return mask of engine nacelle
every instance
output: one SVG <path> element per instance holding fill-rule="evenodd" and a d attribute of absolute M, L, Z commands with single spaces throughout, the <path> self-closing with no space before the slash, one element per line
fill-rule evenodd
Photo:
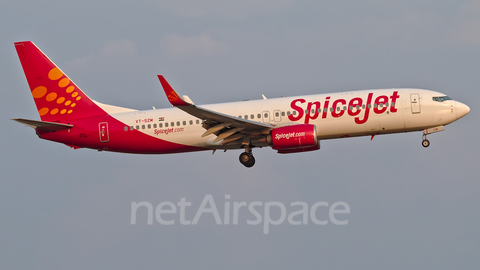
<path fill-rule="evenodd" d="M 282 150 L 304 148 L 312 148 L 318 144 L 317 140 L 317 136 L 316 132 L 315 125 L 307 124 L 299 124 L 295 125 L 280 127 L 272 130 L 270 136 L 268 136 L 267 140 L 270 145 L 272 145 L 272 148 L 278 150 Z"/>
<path fill-rule="evenodd" d="M 317 145 L 313 146 L 305 147 L 290 149 L 281 149 L 277 150 L 277 153 L 282 154 L 300 153 L 305 152 L 311 151 L 315 151 L 320 149 L 320 142 L 318 142 Z"/>

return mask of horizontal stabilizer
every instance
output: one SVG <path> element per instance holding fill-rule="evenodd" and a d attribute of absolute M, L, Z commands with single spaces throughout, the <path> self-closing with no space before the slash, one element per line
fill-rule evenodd
<path fill-rule="evenodd" d="M 17 118 L 13 119 L 10 120 L 12 120 L 23 124 L 33 128 L 37 130 L 44 131 L 57 131 L 69 129 L 73 127 L 73 125 L 68 124 L 64 124 L 53 122 L 42 121 L 25 119 Z"/>

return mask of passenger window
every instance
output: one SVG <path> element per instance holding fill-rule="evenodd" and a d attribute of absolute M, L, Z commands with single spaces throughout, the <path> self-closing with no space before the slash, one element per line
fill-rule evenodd
<path fill-rule="evenodd" d="M 280 115 L 277 111 L 275 114 L 276 117 L 279 117 Z"/>
<path fill-rule="evenodd" d="M 142 125 L 142 129 L 145 129 L 145 125 Z"/>
<path fill-rule="evenodd" d="M 254 120 L 254 114 L 251 114 L 250 117 L 250 119 Z"/>
<path fill-rule="evenodd" d="M 359 105 L 356 105 L 356 106 L 357 111 L 360 107 Z"/>
<path fill-rule="evenodd" d="M 346 111 L 347 109 L 346 105 L 345 107 L 344 105 L 343 110 Z"/>
<path fill-rule="evenodd" d="M 395 106 L 395 102 L 392 102 L 391 105 L 393 108 Z"/>
<path fill-rule="evenodd" d="M 189 122 L 190 125 L 193 125 L 193 121 L 191 119 Z"/>
<path fill-rule="evenodd" d="M 134 130 L 134 126 L 130 126 L 130 130 Z"/>
<path fill-rule="evenodd" d="M 384 105 L 387 107 L 388 107 L 389 103 L 388 102 Z"/>
<path fill-rule="evenodd" d="M 287 111 L 287 116 L 290 116 L 291 112 L 290 114 L 290 111 Z"/>
<path fill-rule="evenodd" d="M 283 110 L 281 113 L 282 116 L 285 116 L 285 112 Z"/>
<path fill-rule="evenodd" d="M 165 123 L 165 127 L 168 127 L 168 123 Z"/>
<path fill-rule="evenodd" d="M 367 107 L 364 105 L 362 105 L 362 109 L 365 109 Z"/>
<path fill-rule="evenodd" d="M 337 111 L 340 111 L 340 107 L 337 107 Z"/>
<path fill-rule="evenodd" d="M 176 123 L 172 122 L 170 124 L 172 127 L 176 125 L 174 124 Z"/>
<path fill-rule="evenodd" d="M 244 119 L 247 119 L 248 121 L 248 115 L 246 115 L 245 114 Z"/>
<path fill-rule="evenodd" d="M 371 109 L 371 104 L 368 104 L 368 108 Z"/>
<path fill-rule="evenodd" d="M 308 110 L 305 110 L 305 114 L 308 114 Z"/>
<path fill-rule="evenodd" d="M 318 110 L 318 113 L 321 113 L 322 111 L 322 109 L 320 107 Z"/>
<path fill-rule="evenodd" d="M 137 125 L 136 128 L 138 131 L 140 129 L 139 125 Z"/>
<path fill-rule="evenodd" d="M 186 125 L 186 121 L 183 121 L 183 125 L 185 126 Z"/>
<path fill-rule="evenodd" d="M 243 117 L 240 115 L 237 117 L 241 119 Z"/>
<path fill-rule="evenodd" d="M 157 128 L 157 124 L 153 124 L 153 128 Z"/>
<path fill-rule="evenodd" d="M 177 126 L 180 126 L 180 121 L 177 121 Z"/>
<path fill-rule="evenodd" d="M 197 118 L 196 123 L 196 124 L 200 124 L 198 123 L 200 122 Z"/>
<path fill-rule="evenodd" d="M 257 114 L 257 118 L 261 119 L 259 118 L 261 118 L 261 114 Z"/>
<path fill-rule="evenodd" d="M 295 116 L 296 115 L 296 111 L 293 111 L 293 115 Z"/>
<path fill-rule="evenodd" d="M 352 110 L 353 110 L 353 106 L 349 106 L 349 109 Z"/>
<path fill-rule="evenodd" d="M 265 112 L 264 117 L 267 118 L 268 116 L 267 112 L 266 114 Z"/>
<path fill-rule="evenodd" d="M 163 124 L 161 122 L 159 125 L 159 128 L 162 128 L 163 126 Z"/>
<path fill-rule="evenodd" d="M 375 102 L 374 107 L 375 108 L 377 108 L 377 104 Z"/>
<path fill-rule="evenodd" d="M 124 129 L 124 131 L 128 131 L 128 126 L 125 126 Z"/>
<path fill-rule="evenodd" d="M 328 108 L 324 108 L 324 112 L 328 112 Z"/>
<path fill-rule="evenodd" d="M 151 129 L 151 125 L 149 123 L 147 127 L 149 128 L 147 129 Z"/>
<path fill-rule="evenodd" d="M 333 112 L 334 110 L 334 108 L 332 106 L 330 109 L 330 112 Z"/>

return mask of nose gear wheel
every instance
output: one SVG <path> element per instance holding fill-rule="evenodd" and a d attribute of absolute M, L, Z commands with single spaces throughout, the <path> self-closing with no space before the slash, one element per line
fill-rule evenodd
<path fill-rule="evenodd" d="M 427 140 L 427 135 L 425 134 L 423 134 L 422 138 L 423 138 L 422 142 L 422 146 L 426 148 L 427 147 L 431 144 L 430 143 L 428 139 Z"/>

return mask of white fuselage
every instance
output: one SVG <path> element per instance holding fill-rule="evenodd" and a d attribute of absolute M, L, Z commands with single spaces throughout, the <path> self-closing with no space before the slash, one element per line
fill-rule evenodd
<path fill-rule="evenodd" d="M 435 101 L 431 97 L 446 96 L 442 93 L 421 89 L 383 89 L 379 90 L 369 90 L 278 98 L 205 105 L 200 107 L 239 118 L 280 126 L 292 124 L 315 124 L 318 140 L 415 131 L 446 125 L 465 115 L 463 106 L 469 108 L 455 100 Z M 229 147 L 216 143 L 211 142 L 217 137 L 212 134 L 205 137 L 200 137 L 205 131 L 198 119 L 177 108 L 151 110 L 112 114 L 113 117 L 134 129 L 153 137 L 175 143 L 212 149 L 219 148 L 236 148 L 241 146 L 234 145 Z"/>

